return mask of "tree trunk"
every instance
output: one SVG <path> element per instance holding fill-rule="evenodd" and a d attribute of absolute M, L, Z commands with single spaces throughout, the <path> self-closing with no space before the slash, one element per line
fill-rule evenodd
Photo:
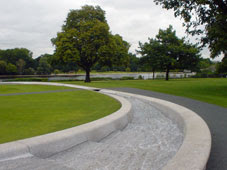
<path fill-rule="evenodd" d="M 169 78 L 169 67 L 167 67 L 166 72 L 166 79 L 168 82 Z"/>
<path fill-rule="evenodd" d="M 153 70 L 153 80 L 156 78 L 154 77 L 155 75 L 155 70 Z"/>
<path fill-rule="evenodd" d="M 90 77 L 90 68 L 87 68 L 86 71 L 86 76 L 85 81 L 86 83 L 91 82 Z"/>

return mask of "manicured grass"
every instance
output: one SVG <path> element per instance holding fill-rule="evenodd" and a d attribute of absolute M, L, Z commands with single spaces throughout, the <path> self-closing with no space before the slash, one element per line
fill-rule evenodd
<path fill-rule="evenodd" d="M 0 143 L 3 143 L 20 139 L 26 138 L 60 130 L 72 127 L 86 123 L 100 118 L 112 113 L 120 108 L 120 103 L 114 99 L 105 95 L 96 92 L 81 90 L 76 91 L 62 92 L 53 93 L 37 94 L 31 94 L 12 96 L 0 96 Z M 24 92 L 26 86 L 26 92 L 30 88 L 29 92 L 34 90 L 39 91 L 52 90 L 61 87 L 49 86 L 33 86 L 28 88 L 28 86 L 9 85 L 4 85 L 5 87 L 2 86 L 1 89 L 5 89 L 10 88 L 14 92 Z M 10 93 L 11 91 L 9 89 L 4 92 Z"/>
<path fill-rule="evenodd" d="M 16 93 L 33 92 L 45 91 L 58 90 L 70 89 L 72 88 L 60 86 L 52 86 L 36 85 L 0 85 L 0 94 Z"/>
<path fill-rule="evenodd" d="M 225 107 L 227 107 L 227 78 L 203 78 L 197 79 L 189 78 L 187 79 L 170 79 L 169 81 L 161 80 L 127 80 L 121 81 L 117 80 L 109 81 L 98 81 L 89 83 L 85 83 L 81 81 L 71 82 L 67 82 L 72 84 L 72 83 L 76 84 L 96 87 L 103 88 L 126 87 L 137 88 L 146 90 L 150 90 L 163 93 L 171 94 L 173 95 L 186 97 L 217 105 Z"/>

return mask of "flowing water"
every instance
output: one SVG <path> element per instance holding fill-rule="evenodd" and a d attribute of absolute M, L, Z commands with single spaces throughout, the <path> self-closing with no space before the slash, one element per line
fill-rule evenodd
<path fill-rule="evenodd" d="M 131 123 L 129 123 L 127 127 L 121 131 L 117 131 L 99 142 L 86 142 L 74 148 L 56 155 L 49 159 L 51 159 L 67 166 L 79 170 L 92 169 L 109 170 L 121 170 L 125 169 L 130 170 L 145 170 L 152 169 L 157 170 L 162 168 L 176 153 L 183 141 L 183 135 L 179 128 L 169 119 L 164 116 L 160 111 L 149 105 L 149 102 L 130 97 L 126 99 L 131 102 L 132 106 L 133 119 Z"/>
<path fill-rule="evenodd" d="M 132 122 L 128 124 L 128 126 L 121 131 L 118 131 L 113 133 L 99 142 L 85 142 L 70 149 L 59 153 L 47 159 L 42 159 L 32 156 L 28 158 L 23 158 L 15 160 L 0 162 L 0 170 L 13 169 L 22 170 L 37 169 L 42 170 L 46 169 L 51 170 L 61 169 L 72 170 L 159 170 L 175 155 L 182 143 L 183 139 L 183 134 L 176 124 L 166 117 L 158 110 L 150 105 L 148 101 L 144 101 L 133 97 L 125 97 L 132 103 L 132 111 L 133 117 Z"/>

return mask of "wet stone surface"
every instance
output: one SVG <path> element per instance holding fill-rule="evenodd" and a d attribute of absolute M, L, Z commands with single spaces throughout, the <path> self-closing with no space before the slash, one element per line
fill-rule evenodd
<path fill-rule="evenodd" d="M 114 169 L 118 170 L 123 169 L 133 170 L 139 169 L 143 170 L 152 169 L 160 169 L 166 164 L 168 160 L 174 156 L 182 143 L 183 139 L 183 136 L 176 124 L 162 115 L 160 111 L 150 106 L 148 102 L 139 100 L 134 98 L 127 98 L 132 104 L 133 120 L 123 131 L 119 131 L 114 133 L 97 143 L 95 142 L 87 142 L 73 148 L 68 151 L 62 152 L 50 158 L 50 159 L 58 162 L 72 168 L 84 170 L 85 169 Z"/>

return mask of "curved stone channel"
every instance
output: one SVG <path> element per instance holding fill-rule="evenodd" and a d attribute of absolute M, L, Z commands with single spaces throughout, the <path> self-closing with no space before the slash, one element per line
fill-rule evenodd
<path fill-rule="evenodd" d="M 89 170 L 99 169 L 100 170 L 149 170 L 147 169 L 157 170 L 161 169 L 177 152 L 183 141 L 183 134 L 176 124 L 166 117 L 157 109 L 151 106 L 148 101 L 144 101 L 133 97 L 124 96 L 131 102 L 133 118 L 131 123 L 129 123 L 127 127 L 121 131 L 115 132 L 102 140 L 98 142 L 86 142 L 76 146 L 66 151 L 61 152 L 51 157 L 44 159 L 37 158 L 33 156 L 26 158 L 20 158 L 15 160 L 0 162 L 0 169 L 5 166 L 5 169 L 36 169 L 62 169 Z"/>

